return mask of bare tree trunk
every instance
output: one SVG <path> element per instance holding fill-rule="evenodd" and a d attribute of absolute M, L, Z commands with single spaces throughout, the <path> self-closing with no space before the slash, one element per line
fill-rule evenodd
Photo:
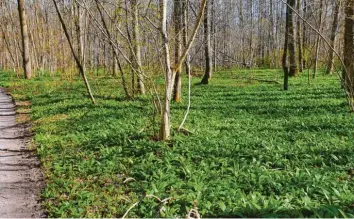
<path fill-rule="evenodd" d="M 284 73 L 284 90 L 288 90 L 289 71 L 289 68 L 287 63 L 287 59 L 289 39 L 289 25 L 291 17 L 290 11 L 292 10 L 290 9 L 288 5 L 286 8 L 286 21 L 284 45 L 282 60 L 282 65 Z M 290 6 L 292 0 L 287 0 L 287 4 L 289 4 Z"/>
<path fill-rule="evenodd" d="M 123 69 L 119 59 L 119 54 L 116 47 L 113 43 L 114 42 L 111 34 L 108 28 L 108 26 L 101 8 L 98 0 L 95 0 L 97 8 L 99 12 L 103 26 L 105 34 L 106 33 L 109 43 L 110 46 L 113 51 L 114 58 L 117 63 L 119 70 L 121 73 L 121 78 L 123 87 L 125 94 L 125 95 L 129 100 L 131 97 L 128 91 L 127 84 L 125 78 Z"/>
<path fill-rule="evenodd" d="M 354 29 L 354 1 L 350 0 L 346 0 L 345 9 L 346 18 L 345 19 L 345 25 L 344 30 L 345 28 L 344 37 L 344 57 L 345 71 L 343 72 L 343 76 L 345 84 L 345 87 L 350 95 L 351 100 L 353 103 L 354 99 L 354 82 L 353 84 L 354 78 L 354 42 L 353 38 L 354 32 L 353 27 Z"/>
<path fill-rule="evenodd" d="M 22 44 L 22 49 L 23 67 L 26 79 L 30 79 L 32 76 L 31 62 L 30 58 L 29 43 L 29 39 L 27 27 L 27 23 L 26 18 L 27 20 L 25 9 L 24 0 L 18 0 L 18 7 L 20 23 L 21 28 Z"/>
<path fill-rule="evenodd" d="M 30 41 L 32 45 L 32 50 L 31 48 L 32 53 L 32 57 L 29 59 L 32 60 L 31 65 L 32 63 L 31 67 L 35 70 L 34 71 L 38 70 L 39 66 L 38 60 L 37 49 L 36 43 L 34 39 L 33 33 L 30 28 L 29 32 L 30 40 Z"/>
<path fill-rule="evenodd" d="M 10 46 L 10 44 L 8 40 L 7 41 L 6 31 L 4 31 L 4 28 L 1 24 L 0 27 L 1 28 L 3 37 L 4 43 L 8 51 L 9 57 L 10 55 L 11 60 L 13 63 L 13 67 L 16 68 L 16 64 L 15 55 L 17 54 L 13 54 L 13 52 Z"/>
<path fill-rule="evenodd" d="M 317 35 L 316 42 L 315 58 L 314 63 L 314 69 L 313 78 L 316 78 L 317 74 L 318 66 L 319 52 L 320 48 L 320 44 L 321 40 L 320 35 Z M 323 16 L 323 0 L 320 0 L 320 11 L 319 18 L 318 29 L 321 33 L 322 26 Z"/>
<path fill-rule="evenodd" d="M 243 1 L 240 1 L 239 4 L 239 27 L 242 35 L 241 38 L 241 45 L 242 59 L 242 63 L 246 63 L 245 50 L 245 38 L 244 23 L 243 6 Z"/>
<path fill-rule="evenodd" d="M 188 42 L 188 30 L 189 30 L 188 26 L 189 16 L 188 17 L 189 0 L 183 0 L 183 36 L 183 43 L 184 49 L 186 49 Z M 186 59 L 185 60 L 185 64 L 186 74 L 189 75 L 190 75 L 191 70 L 190 61 L 190 56 L 188 52 Z"/>
<path fill-rule="evenodd" d="M 73 56 L 75 60 L 76 64 L 83 79 L 88 93 L 93 104 L 95 104 L 95 100 L 93 95 L 87 78 L 85 73 L 84 68 L 77 54 L 76 53 L 70 38 L 70 36 L 64 21 L 60 11 L 56 2 L 56 0 L 53 0 L 54 5 L 59 18 L 61 24 L 66 37 L 68 42 Z"/>
<path fill-rule="evenodd" d="M 130 32 L 129 19 L 128 12 L 126 9 L 125 14 L 125 26 L 127 34 L 128 41 L 132 44 L 132 38 Z M 130 67 L 131 73 L 131 95 L 133 99 L 135 96 L 135 78 L 135 74 L 134 70 L 131 65 Z M 134 60 L 133 53 L 134 52 L 130 52 L 130 60 Z M 127 0 L 125 0 L 124 3 L 126 8 L 128 8 Z"/>
<path fill-rule="evenodd" d="M 216 21 L 215 23 L 216 17 L 215 0 L 212 0 L 211 7 L 211 14 L 212 12 L 211 19 L 211 32 L 213 40 L 213 44 L 212 55 L 213 59 L 212 64 L 213 62 L 214 71 L 216 71 L 217 67 L 216 47 L 217 46 L 216 35 Z"/>
<path fill-rule="evenodd" d="M 110 25 L 110 32 L 114 32 L 114 26 L 118 21 L 118 11 L 119 11 L 118 7 L 122 6 L 119 4 L 114 8 L 114 16 Z M 118 68 L 118 64 L 117 59 L 113 58 L 112 63 L 112 76 L 117 77 L 119 69 Z M 115 49 L 111 48 L 111 56 L 114 57 L 114 50 Z M 112 38 L 116 38 L 118 37 L 114 34 L 113 34 Z"/>
<path fill-rule="evenodd" d="M 208 0 L 204 13 L 204 38 L 205 58 L 205 71 L 201 84 L 208 84 L 210 79 L 212 75 L 212 67 L 213 69 L 212 60 L 212 52 L 211 43 L 210 24 L 210 19 L 211 19 L 209 15 L 209 2 Z"/>
<path fill-rule="evenodd" d="M 337 32 L 339 20 L 340 2 L 334 1 L 335 6 L 334 4 L 333 15 L 333 21 L 331 31 L 331 35 L 330 40 L 332 48 L 335 48 L 335 44 Z M 334 64 L 334 51 L 330 50 L 329 53 L 328 61 L 327 65 L 326 74 L 330 74 L 333 72 Z"/>
<path fill-rule="evenodd" d="M 133 42 L 135 56 L 135 60 L 133 63 L 133 68 L 136 69 L 140 69 L 137 72 L 138 87 L 137 89 L 138 93 L 142 94 L 146 94 L 145 93 L 144 79 L 142 73 L 139 71 L 142 71 L 141 52 L 141 44 L 139 22 L 139 4 L 138 0 L 131 0 L 132 9 L 133 13 L 133 23 L 132 21 L 133 29 L 133 36 L 134 44 Z"/>
<path fill-rule="evenodd" d="M 182 10 L 181 12 L 182 7 L 181 0 L 174 0 L 174 14 L 175 34 L 175 64 L 177 64 L 182 54 Z M 182 81 L 181 78 L 181 71 L 179 68 L 176 73 L 175 80 L 173 97 L 175 102 L 181 102 Z"/>
<path fill-rule="evenodd" d="M 306 43 L 308 43 L 307 38 L 307 26 L 305 22 L 306 21 L 301 22 L 303 23 L 303 28 L 302 32 L 303 31 L 302 37 L 303 43 L 302 41 L 303 53 L 303 64 L 302 62 L 303 68 L 307 68 L 307 60 L 304 59 L 304 51 L 305 51 L 308 44 Z M 303 8 L 304 18 L 306 18 L 307 14 L 307 9 L 308 5 L 307 4 L 307 0 L 303 0 L 303 4 L 304 4 Z"/>
<path fill-rule="evenodd" d="M 85 49 L 84 30 L 85 32 L 83 23 L 84 15 L 79 5 L 77 3 L 76 5 L 76 17 L 74 20 L 76 28 L 76 32 L 77 48 L 77 55 L 84 70 L 85 72 Z"/>
<path fill-rule="evenodd" d="M 106 42 L 104 42 L 102 43 L 103 47 L 103 72 L 105 76 L 107 73 L 107 49 L 108 51 L 106 44 Z"/>
<path fill-rule="evenodd" d="M 295 35 L 294 20 L 293 11 L 291 10 L 289 10 L 288 15 L 289 20 L 288 27 L 288 40 L 289 60 L 289 66 L 290 64 L 289 71 L 289 76 L 297 76 L 295 75 L 299 72 L 298 71 L 296 60 L 296 40 Z M 295 0 L 290 0 L 290 4 L 294 9 L 295 5 Z"/>
<path fill-rule="evenodd" d="M 167 29 L 167 0 L 160 0 L 161 20 L 161 30 L 163 46 L 163 51 L 165 60 L 165 95 L 163 107 L 162 111 L 162 115 L 160 133 L 160 140 L 166 140 L 170 138 L 170 96 L 169 92 L 172 80 L 172 72 L 170 60 L 169 44 L 168 40 Z"/>
<path fill-rule="evenodd" d="M 117 59 L 114 58 L 113 60 L 112 73 L 112 74 L 114 77 L 118 76 L 118 70 L 119 72 L 118 68 L 118 64 Z M 112 48 L 112 56 L 114 57 L 114 52 Z"/>
<path fill-rule="evenodd" d="M 162 38 L 163 46 L 163 52 L 165 63 L 165 86 L 164 101 L 161 116 L 160 136 L 160 140 L 168 140 L 170 137 L 170 104 L 174 82 L 175 76 L 177 71 L 180 70 L 196 37 L 197 32 L 201 23 L 204 12 L 205 6 L 208 0 L 202 0 L 201 4 L 201 8 L 199 13 L 197 17 L 197 20 L 192 33 L 191 37 L 188 42 L 186 47 L 182 53 L 181 58 L 173 68 L 171 67 L 169 47 L 169 42 L 167 32 L 167 0 L 160 0 L 160 13 L 161 25 L 160 29 Z"/>
<path fill-rule="evenodd" d="M 301 32 L 302 34 L 301 27 L 302 27 L 300 18 L 297 18 L 297 34 L 298 52 L 298 58 L 299 72 L 303 72 L 303 62 L 302 41 Z M 298 12 L 300 12 L 301 6 L 301 0 L 298 0 L 297 3 L 297 8 Z"/>
<path fill-rule="evenodd" d="M 250 3 L 250 10 L 249 8 L 251 16 L 250 17 L 251 21 L 249 22 L 251 22 L 250 26 L 251 30 L 250 28 L 249 46 L 249 61 L 248 65 L 253 67 L 254 65 L 253 43 L 253 33 L 254 25 L 253 18 L 254 14 L 253 9 L 254 11 L 253 6 L 253 1 L 251 0 Z"/>
<path fill-rule="evenodd" d="M 270 0 L 269 2 L 270 6 L 269 13 L 270 26 L 269 35 L 269 49 L 272 54 L 269 54 L 269 58 L 273 57 L 272 58 L 272 60 L 270 63 L 270 67 L 272 68 L 276 68 L 276 63 L 277 61 L 275 55 L 275 47 L 274 45 L 276 44 L 275 40 L 276 40 L 274 36 L 274 26 L 273 9 L 273 0 Z"/>

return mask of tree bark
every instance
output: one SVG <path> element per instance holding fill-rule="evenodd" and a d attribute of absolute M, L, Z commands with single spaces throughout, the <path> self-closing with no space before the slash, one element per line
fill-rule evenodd
<path fill-rule="evenodd" d="M 302 43 L 303 55 L 302 53 L 303 60 L 303 64 L 302 62 L 303 68 L 307 68 L 307 60 L 305 60 L 304 56 L 304 52 L 306 49 L 308 44 L 307 35 L 307 25 L 305 21 L 301 22 L 303 23 L 303 27 L 302 32 L 303 32 L 302 37 L 303 42 Z M 303 15 L 305 19 L 307 16 L 307 6 L 308 8 L 307 0 L 303 0 L 303 5 L 304 3 L 303 9 L 303 13 L 304 13 Z"/>
<path fill-rule="evenodd" d="M 299 72 L 303 72 L 303 63 L 302 40 L 302 35 L 301 37 L 302 30 L 301 32 L 302 27 L 300 18 L 297 18 L 297 34 L 298 52 L 298 58 Z M 297 9 L 300 14 L 301 4 L 301 0 L 298 0 L 297 3 Z"/>
<path fill-rule="evenodd" d="M 253 34 L 254 24 L 253 20 L 254 12 L 253 5 L 254 1 L 252 0 L 250 2 L 250 8 L 249 6 L 250 14 L 250 28 L 249 45 L 249 60 L 248 65 L 251 67 L 255 66 L 254 65 L 254 59 L 253 42 Z"/>
<path fill-rule="evenodd" d="M 297 76 L 295 75 L 299 72 L 298 71 L 296 60 L 296 41 L 295 37 L 294 18 L 293 12 L 290 8 L 288 12 L 288 16 L 289 21 L 288 26 L 288 32 L 287 37 L 289 38 L 288 40 L 289 60 L 289 76 Z M 295 6 L 295 0 L 290 0 L 289 2 L 290 6 L 294 8 Z"/>
<path fill-rule="evenodd" d="M 172 72 L 170 60 L 170 55 L 168 38 L 167 31 L 167 0 L 160 0 L 161 20 L 161 33 L 162 37 L 163 47 L 165 70 L 165 94 L 163 107 L 162 111 L 162 115 L 160 133 L 160 140 L 166 140 L 170 138 L 170 96 L 169 92 L 172 80 Z"/>
<path fill-rule="evenodd" d="M 289 25 L 291 17 L 291 14 L 289 13 L 291 10 L 288 5 L 287 7 L 286 5 L 286 20 L 285 33 L 284 44 L 282 60 L 282 65 L 284 73 L 284 90 L 288 90 L 289 69 L 287 62 L 288 53 L 289 37 Z M 287 3 L 290 5 L 292 0 L 287 0 Z"/>
<path fill-rule="evenodd" d="M 317 35 L 316 42 L 315 58 L 314 63 L 314 69 L 313 78 L 316 78 L 317 74 L 318 66 L 319 52 L 320 48 L 320 44 L 321 40 L 320 35 Z M 318 29 L 321 33 L 322 26 L 323 16 L 323 0 L 320 0 L 320 11 L 319 18 Z"/>
<path fill-rule="evenodd" d="M 209 15 L 209 0 L 208 3 L 206 5 L 204 13 L 204 22 L 203 20 L 204 26 L 204 39 L 205 59 L 205 72 L 201 82 L 201 84 L 208 84 L 210 79 L 212 75 L 213 66 L 212 63 L 212 53 L 211 42 L 210 23 L 210 19 L 211 19 Z"/>
<path fill-rule="evenodd" d="M 181 0 L 174 0 L 174 15 L 175 35 L 175 65 L 178 62 L 182 54 L 182 10 L 181 12 L 182 7 Z M 181 71 L 179 68 L 176 73 L 175 80 L 173 98 L 175 102 L 181 102 L 181 92 L 182 88 Z"/>
<path fill-rule="evenodd" d="M 138 0 L 131 0 L 132 9 L 133 15 L 132 13 L 133 20 L 132 24 L 133 28 L 133 38 L 134 42 L 133 44 L 135 56 L 135 60 L 133 63 L 133 68 L 135 69 L 139 69 L 139 71 L 137 71 L 137 79 L 138 83 L 137 92 L 141 94 L 145 94 L 145 89 L 144 80 L 143 76 L 140 71 L 142 71 L 141 50 L 141 45 L 139 21 L 139 4 Z"/>
<path fill-rule="evenodd" d="M 245 48 L 246 43 L 245 42 L 245 38 L 244 23 L 243 6 L 243 1 L 240 1 L 239 4 L 239 28 L 241 32 L 241 45 L 242 59 L 242 63 L 246 63 Z"/>
<path fill-rule="evenodd" d="M 353 27 L 354 29 L 354 1 L 350 0 L 346 0 L 345 9 L 345 15 L 346 13 L 345 21 L 345 25 L 344 30 L 345 28 L 344 37 L 344 57 L 345 71 L 343 71 L 343 76 L 345 84 L 345 87 L 350 95 L 351 96 L 353 102 L 354 94 L 354 82 L 353 84 L 354 78 L 354 39 L 353 41 L 354 32 Z"/>
<path fill-rule="evenodd" d="M 215 0 L 212 0 L 211 5 L 211 32 L 213 40 L 212 58 L 213 70 L 216 71 L 217 67 L 216 47 L 217 46 L 216 35 L 216 17 Z"/>
<path fill-rule="evenodd" d="M 189 16 L 188 17 L 189 0 L 183 0 L 183 20 L 183 42 L 184 50 L 187 46 L 188 42 L 188 30 L 189 30 L 188 26 Z M 186 74 L 189 75 L 190 75 L 191 70 L 190 61 L 190 57 L 189 53 L 188 53 L 185 60 L 185 64 Z"/>
<path fill-rule="evenodd" d="M 187 44 L 187 45 L 182 53 L 181 57 L 177 63 L 173 68 L 171 67 L 169 47 L 169 42 L 167 32 L 167 0 L 160 0 L 160 14 L 161 24 L 160 28 L 163 45 L 163 49 L 165 73 L 165 85 L 164 102 L 161 114 L 161 123 L 159 136 L 160 140 L 168 140 L 171 134 L 170 131 L 170 104 L 174 82 L 175 76 L 177 71 L 181 69 L 182 64 L 183 64 L 194 41 L 196 37 L 199 27 L 201 23 L 204 12 L 205 7 L 207 0 L 201 0 L 201 6 L 199 14 L 191 36 Z"/>
<path fill-rule="evenodd" d="M 335 48 L 335 44 L 339 20 L 340 2 L 334 1 L 335 6 L 334 4 L 333 15 L 333 21 L 331 31 L 331 35 L 330 40 L 332 48 Z M 330 50 L 329 53 L 328 61 L 327 65 L 326 74 L 330 74 L 333 72 L 334 64 L 334 51 Z"/>
<path fill-rule="evenodd" d="M 18 7 L 20 24 L 21 28 L 22 45 L 22 49 L 23 67 L 26 80 L 27 79 L 31 79 L 32 75 L 32 71 L 31 64 L 29 46 L 29 38 L 27 26 L 27 22 L 26 20 L 27 18 L 25 9 L 24 0 L 18 0 Z"/>

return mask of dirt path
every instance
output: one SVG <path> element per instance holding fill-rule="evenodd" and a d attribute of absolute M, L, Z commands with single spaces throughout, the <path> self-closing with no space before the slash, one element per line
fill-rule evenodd
<path fill-rule="evenodd" d="M 39 166 L 39 162 L 36 156 L 31 151 L 27 149 L 26 144 L 30 138 L 26 137 L 26 124 L 20 124 L 16 123 L 16 118 L 15 107 L 11 97 L 6 93 L 4 89 L 0 88 L 0 218 L 39 217 L 43 216 L 38 203 L 40 191 L 42 187 L 42 175 Z"/>

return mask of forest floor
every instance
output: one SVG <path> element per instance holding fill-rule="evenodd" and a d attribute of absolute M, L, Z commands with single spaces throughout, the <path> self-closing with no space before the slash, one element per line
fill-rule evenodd
<path fill-rule="evenodd" d="M 39 165 L 39 161 L 32 151 L 28 148 L 28 140 L 29 140 L 26 123 L 16 123 L 16 117 L 15 106 L 11 98 L 4 89 L 0 88 L 0 218 L 28 218 L 33 217 L 37 218 L 43 216 L 42 213 L 39 202 L 40 193 L 42 188 L 42 177 Z"/>
<path fill-rule="evenodd" d="M 93 106 L 86 95 L 85 88 L 79 77 L 63 75 L 52 78 L 45 75 L 29 81 L 17 79 L 8 73 L 0 73 L 0 85 L 6 86 L 17 101 L 31 101 L 31 117 L 33 124 L 34 140 L 43 165 L 46 186 L 42 194 L 45 209 L 50 217 L 121 217 L 133 205 L 126 217 L 184 217 L 190 209 L 197 208 L 202 217 L 354 217 L 354 152 L 354 114 L 350 112 L 337 77 L 320 74 L 308 84 L 306 73 L 290 79 L 289 91 L 282 91 L 282 70 L 239 70 L 218 72 L 214 74 L 210 84 L 206 86 L 196 85 L 200 78 L 193 78 L 191 111 L 184 127 L 193 132 L 188 135 L 177 133 L 176 129 L 184 116 L 186 105 L 187 83 L 183 81 L 183 103 L 172 105 L 173 136 L 171 142 L 157 142 L 154 136 L 158 131 L 159 116 L 155 112 L 150 97 L 139 97 L 133 101 L 124 99 L 119 80 L 109 76 L 89 74 L 89 78 L 98 104 Z M 281 83 L 267 82 L 276 80 Z"/>

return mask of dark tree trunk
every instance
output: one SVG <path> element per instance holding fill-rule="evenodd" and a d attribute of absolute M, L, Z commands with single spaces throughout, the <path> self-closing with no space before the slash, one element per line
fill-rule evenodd
<path fill-rule="evenodd" d="M 330 40 L 332 48 L 335 48 L 335 44 L 337 31 L 338 27 L 339 20 L 340 2 L 334 2 L 333 19 L 333 21 L 331 31 L 331 35 Z M 327 74 L 331 74 L 333 72 L 334 64 L 334 51 L 330 50 L 329 53 L 328 62 L 326 72 Z"/>
<path fill-rule="evenodd" d="M 288 22 L 288 35 L 287 33 L 288 40 L 289 60 L 289 76 L 297 76 L 295 75 L 299 72 L 298 71 L 296 60 L 296 40 L 295 36 L 294 19 L 294 15 L 293 11 L 289 8 L 287 7 L 288 9 L 287 14 L 288 12 L 288 16 L 287 17 L 289 21 Z M 288 1 L 290 6 L 295 9 L 295 5 L 296 1 L 295 0 L 292 0 Z"/>
<path fill-rule="evenodd" d="M 288 90 L 288 89 L 289 69 L 287 61 L 288 57 L 288 53 L 289 37 L 289 25 L 291 17 L 291 14 L 288 12 L 292 10 L 288 7 L 290 6 L 286 6 L 286 20 L 285 35 L 284 46 L 282 60 L 282 65 L 284 73 L 284 90 Z M 287 0 L 288 5 L 292 0 Z"/>
<path fill-rule="evenodd" d="M 174 3 L 174 14 L 175 34 L 175 40 L 176 38 L 175 45 L 175 66 L 178 62 L 182 54 L 182 30 L 182 7 L 181 0 L 175 0 Z M 181 92 L 182 86 L 181 73 L 181 69 L 178 69 L 176 73 L 174 84 L 174 90 L 173 97 L 175 102 L 181 102 Z"/>
<path fill-rule="evenodd" d="M 345 70 L 343 73 L 344 83 L 345 81 L 345 87 L 350 94 L 352 99 L 354 94 L 353 92 L 354 88 L 354 82 L 353 84 L 354 76 L 354 42 L 353 38 L 354 34 L 353 27 L 354 29 L 354 22 L 353 18 L 354 14 L 354 1 L 350 0 L 346 0 L 345 11 L 346 16 L 345 20 L 344 47 L 344 58 Z"/>
<path fill-rule="evenodd" d="M 208 84 L 210 79 L 212 75 L 212 66 L 213 68 L 212 61 L 212 52 L 211 43 L 210 24 L 210 20 L 211 18 L 209 16 L 209 0 L 208 2 L 205 9 L 204 18 L 204 29 L 205 57 L 205 73 L 201 82 L 201 84 Z"/>

